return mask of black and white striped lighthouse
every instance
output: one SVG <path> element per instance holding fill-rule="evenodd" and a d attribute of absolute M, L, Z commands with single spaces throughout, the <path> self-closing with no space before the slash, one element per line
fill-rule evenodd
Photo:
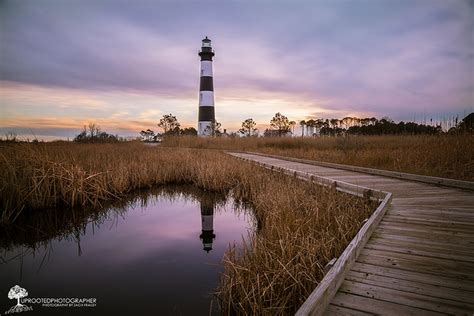
<path fill-rule="evenodd" d="M 213 134 L 213 125 L 215 121 L 214 99 L 213 84 L 212 57 L 215 55 L 211 46 L 211 40 L 206 37 L 202 41 L 202 45 L 201 50 L 198 54 L 201 58 L 200 87 L 199 98 L 198 131 L 198 136 L 209 136 Z"/>

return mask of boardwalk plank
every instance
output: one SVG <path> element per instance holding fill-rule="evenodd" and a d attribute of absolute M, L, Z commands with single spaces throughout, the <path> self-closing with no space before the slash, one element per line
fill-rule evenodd
<path fill-rule="evenodd" d="M 383 220 L 388 222 L 393 221 L 410 224 L 416 224 L 445 227 L 453 227 L 461 229 L 465 229 L 471 231 L 474 229 L 474 222 L 468 221 L 445 220 L 443 219 L 434 218 L 430 216 L 419 216 L 418 214 L 402 215 L 397 215 L 392 211 L 385 215 Z"/>
<path fill-rule="evenodd" d="M 431 274 L 424 273 L 416 271 L 412 271 L 402 270 L 392 266 L 385 267 L 367 263 L 356 262 L 352 267 L 351 271 L 355 271 L 364 273 L 384 276 L 396 279 L 411 281 L 415 281 L 419 283 L 429 284 L 437 286 L 441 286 L 460 290 L 472 293 L 471 297 L 474 297 L 474 281 L 466 280 L 462 282 L 444 275 L 436 276 L 436 277 Z"/>
<path fill-rule="evenodd" d="M 425 237 L 416 237 L 398 234 L 392 234 L 383 232 L 379 229 L 374 232 L 371 239 L 379 240 L 382 239 L 388 242 L 395 242 L 399 241 L 406 242 L 412 244 L 424 245 L 432 247 L 436 249 L 437 247 L 450 249 L 457 252 L 463 253 L 467 253 L 472 255 L 472 245 L 466 244 L 455 244 L 444 239 L 434 239 L 432 238 L 428 239 Z"/>
<path fill-rule="evenodd" d="M 328 308 L 326 309 L 325 314 L 326 315 L 339 316 L 352 316 L 369 315 L 373 315 L 373 313 L 369 313 L 349 308 L 347 308 L 331 304 L 330 304 Z"/>
<path fill-rule="evenodd" d="M 445 276 L 453 278 L 460 282 L 466 280 L 474 281 L 472 263 L 461 262 L 452 260 L 448 260 L 437 258 L 431 258 L 413 255 L 409 255 L 392 252 L 381 251 L 364 248 L 357 261 L 363 263 L 369 263 L 383 267 L 392 267 L 404 270 L 420 272 L 433 275 L 434 277 L 439 276 Z"/>
<path fill-rule="evenodd" d="M 345 293 L 341 291 L 336 294 L 331 304 L 347 308 L 364 311 L 370 313 L 378 315 L 396 316 L 405 315 L 412 315 L 416 316 L 421 315 L 445 315 L 445 313 L 439 313 L 431 311 L 392 302 L 388 301 L 379 300 L 368 297 Z"/>
<path fill-rule="evenodd" d="M 405 280 L 393 278 L 392 277 L 363 273 L 355 271 L 350 271 L 346 278 L 347 280 L 372 285 L 376 285 L 387 288 L 398 290 L 405 292 L 415 293 L 423 295 L 446 299 L 463 303 L 473 304 L 473 297 L 471 292 L 440 286 L 432 285 L 410 280 Z"/>
<path fill-rule="evenodd" d="M 466 209 L 458 208 L 444 208 L 440 207 L 436 208 L 431 208 L 424 206 L 413 205 L 400 207 L 392 205 L 392 211 L 391 215 L 403 217 L 403 216 L 410 217 L 416 217 L 424 219 L 443 220 L 448 220 L 457 221 L 468 224 L 474 222 L 474 212 L 467 208 Z"/>
<path fill-rule="evenodd" d="M 436 251 L 432 248 L 421 247 L 405 245 L 399 245 L 388 243 L 379 242 L 372 240 L 364 248 L 368 249 L 406 254 L 411 254 L 430 258 L 436 258 L 467 262 L 474 263 L 474 258 L 470 257 L 470 254 L 465 253 L 463 254 L 455 254 L 448 250 L 444 249 L 442 250 L 436 249 Z"/>
<path fill-rule="evenodd" d="M 470 247 L 473 247 L 474 245 L 473 241 L 469 239 L 466 239 L 462 236 L 457 236 L 454 234 L 448 235 L 450 234 L 431 233 L 427 231 L 422 231 L 409 229 L 405 228 L 396 227 L 390 226 L 392 227 L 379 227 L 376 232 L 386 233 L 394 235 L 398 235 L 424 239 L 429 240 L 438 241 L 442 241 L 454 244 L 458 244 Z"/>
<path fill-rule="evenodd" d="M 452 301 L 442 298 L 432 297 L 415 293 L 406 292 L 393 289 L 385 288 L 380 286 L 370 285 L 358 282 L 350 281 L 345 281 L 340 288 L 340 291 L 345 293 L 352 294 L 389 302 L 410 306 L 435 312 L 441 312 L 451 314 L 467 314 L 474 311 L 474 305 L 468 303 Z"/>
<path fill-rule="evenodd" d="M 474 230 L 473 225 L 456 222 L 452 222 L 448 220 L 442 221 L 438 220 L 430 221 L 418 218 L 411 219 L 411 218 L 389 215 L 389 217 L 383 219 L 381 229 L 403 229 L 415 232 L 421 232 L 437 234 L 441 236 L 465 236 L 469 238 L 474 236 L 471 232 Z"/>
<path fill-rule="evenodd" d="M 420 255 L 430 257 L 464 261 L 470 262 L 474 262 L 474 258 L 472 256 L 472 251 L 466 250 L 453 249 L 450 245 L 441 246 L 437 245 L 422 243 L 416 243 L 390 239 L 386 238 L 376 238 L 372 237 L 365 247 L 369 249 L 388 250 L 399 252 Z"/>

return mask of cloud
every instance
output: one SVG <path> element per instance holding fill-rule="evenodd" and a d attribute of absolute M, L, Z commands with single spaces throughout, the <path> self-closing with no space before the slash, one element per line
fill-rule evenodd
<path fill-rule="evenodd" d="M 296 5 L 288 0 L 270 4 L 266 2 L 165 2 L 137 1 L 132 5 L 124 1 L 67 1 L 50 0 L 39 5 L 34 1 L 1 1 L 0 16 L 3 22 L 0 67 L 1 92 L 0 109 L 1 116 L 9 119 L 54 117 L 79 121 L 83 119 L 126 121 L 155 121 L 164 113 L 174 113 L 186 124 L 194 125 L 196 120 L 199 65 L 198 50 L 203 35 L 211 36 L 216 53 L 214 79 L 218 120 L 237 128 L 243 118 L 253 117 L 265 123 L 276 111 L 285 112 L 296 120 L 307 118 L 312 115 L 341 117 L 352 114 L 378 116 L 388 115 L 396 119 L 411 119 L 415 113 L 426 112 L 433 116 L 472 110 L 474 95 L 474 23 L 473 8 L 469 1 L 389 1 L 325 2 L 301 1 Z"/>
<path fill-rule="evenodd" d="M 106 15 L 102 12 L 93 13 L 93 8 L 83 7 L 77 4 L 68 9 L 60 5 L 51 7 L 51 13 L 40 6 L 30 4 L 15 15 L 7 16 L 4 37 L 6 44 L 3 50 L 1 79 L 46 86 L 98 90 L 121 90 L 152 91 L 158 89 L 173 94 L 196 85 L 194 76 L 189 75 L 196 69 L 196 64 L 191 62 L 197 60 L 197 56 L 192 54 L 177 42 L 172 42 L 170 36 L 134 25 L 119 17 Z M 74 13 L 74 7 L 83 13 L 78 14 Z M 83 23 L 84 18 L 88 19 L 89 23 Z"/>

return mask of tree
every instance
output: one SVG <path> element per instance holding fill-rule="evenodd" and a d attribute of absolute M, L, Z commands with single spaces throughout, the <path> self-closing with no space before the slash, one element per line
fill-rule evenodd
<path fill-rule="evenodd" d="M 296 125 L 296 121 L 289 121 L 289 124 L 292 134 L 294 134 L 294 128 Z"/>
<path fill-rule="evenodd" d="M 352 120 L 352 126 L 360 126 L 361 124 L 361 119 L 357 117 L 353 117 Z"/>
<path fill-rule="evenodd" d="M 456 131 L 463 133 L 471 133 L 471 135 L 474 131 L 474 112 L 468 115 L 461 120 L 454 129 Z"/>
<path fill-rule="evenodd" d="M 15 286 L 11 288 L 8 294 L 8 298 L 11 299 L 17 299 L 17 305 L 15 306 L 23 306 L 20 302 L 20 298 L 22 298 L 28 296 L 28 291 L 27 293 L 26 289 L 19 287 L 21 286 L 16 285 Z"/>
<path fill-rule="evenodd" d="M 176 117 L 171 114 L 166 114 L 168 115 L 164 115 L 163 117 L 157 125 L 164 130 L 163 136 L 164 135 L 165 135 L 170 131 L 175 131 L 177 130 L 175 129 L 180 127 L 180 125 Z"/>
<path fill-rule="evenodd" d="M 193 127 L 187 127 L 189 128 L 185 128 L 181 130 L 181 135 L 196 136 L 197 134 L 197 130 Z"/>
<path fill-rule="evenodd" d="M 278 131 L 278 135 L 281 136 L 288 134 L 290 131 L 290 122 L 288 118 L 280 113 L 281 112 L 277 112 L 270 122 L 270 126 Z"/>
<path fill-rule="evenodd" d="M 324 123 L 323 119 L 317 119 L 315 122 L 314 127 L 315 125 L 316 131 L 316 135 L 320 135 L 321 128 L 322 129 L 325 125 L 325 121 Z M 329 120 L 327 125 L 329 126 Z"/>
<path fill-rule="evenodd" d="M 364 118 L 359 121 L 361 121 L 361 125 L 364 126 L 366 126 L 370 124 L 370 118 Z"/>
<path fill-rule="evenodd" d="M 94 123 L 92 122 L 91 121 L 88 125 L 89 133 L 91 139 L 98 136 L 101 131 L 100 127 Z M 85 127 L 84 128 L 85 130 Z"/>
<path fill-rule="evenodd" d="M 140 134 L 146 142 L 151 142 L 155 140 L 156 138 L 155 132 L 150 129 L 145 130 L 147 131 L 142 130 L 140 133 Z"/>
<path fill-rule="evenodd" d="M 263 135 L 265 137 L 275 137 L 280 136 L 280 134 L 278 130 L 269 129 L 265 129 Z"/>
<path fill-rule="evenodd" d="M 147 141 L 147 137 L 148 135 L 147 131 L 142 130 L 139 134 L 142 136 L 145 141 Z"/>
<path fill-rule="evenodd" d="M 306 121 L 305 120 L 301 120 L 299 123 L 301 127 L 301 131 L 302 133 L 301 135 L 303 138 L 304 134 L 304 130 L 306 123 Z"/>
<path fill-rule="evenodd" d="M 178 136 L 180 135 L 182 130 L 181 130 L 179 126 L 175 126 L 175 127 L 169 130 L 166 134 L 166 135 L 173 136 Z"/>
<path fill-rule="evenodd" d="M 352 121 L 352 117 L 345 117 L 340 121 L 341 125 L 343 124 L 346 130 L 347 129 L 351 126 Z"/>
<path fill-rule="evenodd" d="M 213 136 L 218 136 L 222 134 L 221 129 L 220 131 L 221 125 L 221 123 L 220 123 L 215 120 L 214 119 L 211 123 L 211 125 L 205 128 L 206 135 L 208 133 Z"/>
<path fill-rule="evenodd" d="M 314 136 L 314 129 L 316 121 L 313 119 L 311 119 L 306 121 L 307 129 L 307 134 L 310 136 Z"/>
<path fill-rule="evenodd" d="M 87 143 L 102 143 L 117 142 L 121 140 L 117 135 L 113 135 L 101 130 L 99 126 L 94 123 L 89 123 L 88 126 L 84 125 L 82 130 L 79 134 L 74 137 L 74 142 Z"/>
<path fill-rule="evenodd" d="M 77 135 L 76 135 L 74 139 L 72 140 L 75 142 L 87 142 L 88 137 L 87 136 L 86 132 L 82 131 Z"/>
<path fill-rule="evenodd" d="M 239 133 L 243 134 L 245 136 L 249 137 L 255 135 L 257 132 L 258 134 L 258 129 L 255 128 L 256 124 L 256 122 L 251 118 L 249 118 L 242 122 L 242 127 L 243 128 L 239 129 Z"/>
<path fill-rule="evenodd" d="M 232 138 L 236 138 L 240 136 L 239 135 L 237 132 L 231 132 L 229 135 L 228 133 L 228 137 Z"/>
<path fill-rule="evenodd" d="M 155 139 L 155 135 L 154 131 L 150 130 L 152 129 L 147 129 L 146 132 L 146 136 L 147 134 L 148 141 L 153 141 L 154 137 Z"/>
<path fill-rule="evenodd" d="M 215 120 L 214 119 L 211 123 L 211 127 L 212 135 L 218 136 L 222 134 L 221 127 L 222 127 L 221 123 L 220 123 Z"/>

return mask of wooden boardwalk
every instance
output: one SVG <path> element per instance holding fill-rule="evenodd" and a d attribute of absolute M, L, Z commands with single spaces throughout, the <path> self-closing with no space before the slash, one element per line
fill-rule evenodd
<path fill-rule="evenodd" d="M 235 156 L 280 168 L 303 172 L 361 186 L 393 193 L 391 205 L 356 259 L 344 276 L 344 280 L 325 310 L 311 310 L 311 314 L 323 314 L 355 315 L 372 314 L 395 315 L 432 315 L 441 314 L 474 315 L 474 192 L 469 190 L 437 186 L 430 184 L 361 173 L 245 153 L 233 153 Z"/>

